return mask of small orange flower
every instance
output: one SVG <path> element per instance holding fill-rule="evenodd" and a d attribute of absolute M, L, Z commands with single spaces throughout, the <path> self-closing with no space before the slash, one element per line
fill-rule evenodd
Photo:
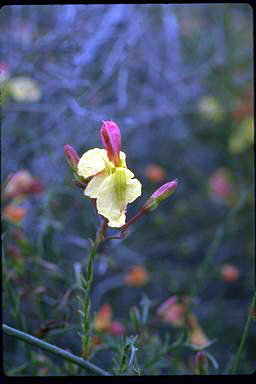
<path fill-rule="evenodd" d="M 240 270 L 235 266 L 230 264 L 226 264 L 222 266 L 220 271 L 221 277 L 222 277 L 224 281 L 230 282 L 234 282 L 239 279 L 240 274 Z"/>
<path fill-rule="evenodd" d="M 94 329 L 100 332 L 104 332 L 119 336 L 125 334 L 126 330 L 124 326 L 121 322 L 117 321 L 112 321 L 112 309 L 110 304 L 104 304 L 96 314 L 93 325 Z M 98 345 L 102 342 L 96 343 L 100 340 L 96 339 L 95 339 L 93 344 Z"/>
<path fill-rule="evenodd" d="M 12 223 L 17 224 L 25 217 L 27 213 L 27 209 L 22 207 L 19 207 L 13 204 L 9 204 L 7 205 L 6 205 L 3 211 L 3 215 L 5 219 Z"/>
<path fill-rule="evenodd" d="M 168 299 L 158 308 L 157 313 L 156 312 L 157 317 L 161 318 L 163 322 L 176 326 L 183 326 L 185 321 L 185 314 L 187 306 L 187 303 L 183 302 L 178 302 L 178 298 L 177 296 L 173 296 Z"/>
<path fill-rule="evenodd" d="M 201 327 L 198 322 L 197 318 L 194 314 L 190 313 L 188 317 L 189 338 L 189 339 L 191 343 L 192 344 L 196 346 L 203 347 L 207 345 L 208 345 L 209 341 L 207 337 L 204 333 Z"/>
<path fill-rule="evenodd" d="M 158 182 L 164 180 L 166 176 L 166 171 L 161 167 L 157 165 L 148 165 L 145 170 L 145 175 L 147 179 L 154 182 Z"/>
<path fill-rule="evenodd" d="M 148 280 L 149 278 L 149 274 L 142 265 L 134 265 L 128 273 L 124 278 L 125 282 L 129 285 L 141 285 L 145 284 Z"/>
<path fill-rule="evenodd" d="M 112 309 L 110 304 L 104 304 L 97 313 L 95 317 L 94 324 L 94 328 L 99 331 L 108 331 L 111 329 L 112 317 Z"/>

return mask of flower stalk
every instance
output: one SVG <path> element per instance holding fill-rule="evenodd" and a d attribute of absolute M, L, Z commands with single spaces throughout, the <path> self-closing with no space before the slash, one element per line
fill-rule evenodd
<path fill-rule="evenodd" d="M 93 279 L 94 259 L 95 261 L 96 252 L 98 247 L 105 238 L 105 234 L 107 227 L 107 220 L 105 219 L 101 224 L 98 230 L 96 238 L 89 252 L 87 267 L 87 272 L 86 279 L 82 277 L 83 284 L 83 288 L 85 292 L 84 298 L 82 315 L 83 319 L 82 326 L 82 358 L 88 359 L 90 355 L 92 347 L 92 341 L 91 310 L 90 312 L 91 306 L 91 290 Z"/>

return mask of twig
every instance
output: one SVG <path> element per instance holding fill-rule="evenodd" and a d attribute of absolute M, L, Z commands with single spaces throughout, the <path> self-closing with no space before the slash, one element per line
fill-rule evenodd
<path fill-rule="evenodd" d="M 252 299 L 247 318 L 243 332 L 238 350 L 229 370 L 229 374 L 234 374 L 236 371 L 239 365 L 240 360 L 247 338 L 249 334 L 251 324 L 253 317 L 253 311 L 255 306 L 256 300 L 256 291 L 255 291 Z"/>
<path fill-rule="evenodd" d="M 32 345 L 42 349 L 53 353 L 81 367 L 89 370 L 99 375 L 106 376 L 110 376 L 110 374 L 104 370 L 97 366 L 77 356 L 54 345 L 48 343 L 37 338 L 33 336 L 8 326 L 2 323 L 2 328 L 5 333 L 9 335 L 17 338 Z"/>

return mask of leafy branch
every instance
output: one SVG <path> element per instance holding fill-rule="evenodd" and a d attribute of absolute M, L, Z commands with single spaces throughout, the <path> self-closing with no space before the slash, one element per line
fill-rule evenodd
<path fill-rule="evenodd" d="M 2 324 L 2 328 L 4 332 L 8 335 L 13 336 L 23 341 L 41 349 L 51 352 L 60 357 L 90 371 L 102 376 L 109 376 L 110 374 L 104 370 L 97 366 L 75 355 L 56 346 L 48 343 L 26 333 L 20 331 L 14 328 L 7 326 L 9 325 Z"/>

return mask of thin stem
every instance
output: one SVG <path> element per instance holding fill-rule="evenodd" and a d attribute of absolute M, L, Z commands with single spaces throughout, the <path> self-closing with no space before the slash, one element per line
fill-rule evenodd
<path fill-rule="evenodd" d="M 53 345 L 39 339 L 33 336 L 8 326 L 2 323 L 2 328 L 5 333 L 9 335 L 14 337 L 39 348 L 53 353 L 81 367 L 91 371 L 99 375 L 106 376 L 110 376 L 110 374 L 104 370 L 93 364 L 73 354 Z"/>
<path fill-rule="evenodd" d="M 86 286 L 84 287 L 86 291 L 84 296 L 83 313 L 83 326 L 82 349 L 82 355 L 86 360 L 89 356 L 91 351 L 91 332 L 92 334 L 91 325 L 90 311 L 91 303 L 91 290 L 93 279 L 93 273 L 94 261 L 96 254 L 97 249 L 100 244 L 104 239 L 107 226 L 107 222 L 105 219 L 100 226 L 95 240 L 91 249 L 89 253 L 87 267 Z"/>
<path fill-rule="evenodd" d="M 250 305 L 248 314 L 247 318 L 243 332 L 238 350 L 231 366 L 229 370 L 229 374 L 234 374 L 236 371 L 239 365 L 240 359 L 245 346 L 246 341 L 249 334 L 251 324 L 253 317 L 253 312 L 255 307 L 256 301 L 256 293 L 255 291 Z"/>
<path fill-rule="evenodd" d="M 141 209 L 131 218 L 130 218 L 128 222 L 121 227 L 120 232 L 122 237 L 124 237 L 125 234 L 129 226 L 138 220 L 144 213 L 142 209 Z"/>

